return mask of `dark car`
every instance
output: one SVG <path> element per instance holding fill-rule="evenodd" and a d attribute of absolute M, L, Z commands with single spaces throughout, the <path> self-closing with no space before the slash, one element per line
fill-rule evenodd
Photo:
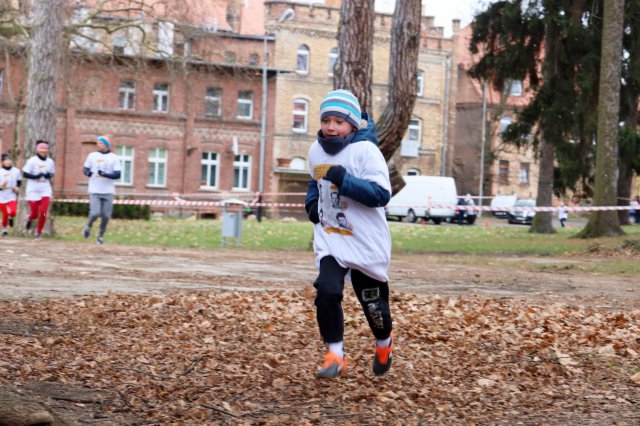
<path fill-rule="evenodd" d="M 533 219 L 535 215 L 535 211 L 527 209 L 527 207 L 536 207 L 536 201 L 532 199 L 520 199 L 516 201 L 514 206 L 515 210 L 507 213 L 507 217 L 508 223 L 513 224 L 531 224 Z"/>

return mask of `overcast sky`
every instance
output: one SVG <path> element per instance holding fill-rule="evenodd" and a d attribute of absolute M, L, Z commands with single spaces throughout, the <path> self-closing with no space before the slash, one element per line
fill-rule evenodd
<path fill-rule="evenodd" d="M 422 0 L 422 15 L 435 16 L 435 22 L 436 26 L 441 26 L 445 27 L 445 36 L 451 36 L 451 23 L 452 19 L 457 18 L 461 19 L 461 26 L 463 27 L 470 23 L 473 16 L 479 11 L 483 10 L 489 4 L 497 0 Z"/>

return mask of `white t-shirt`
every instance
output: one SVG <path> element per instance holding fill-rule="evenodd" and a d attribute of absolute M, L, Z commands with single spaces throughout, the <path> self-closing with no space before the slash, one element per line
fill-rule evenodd
<path fill-rule="evenodd" d="M 43 177 L 37 180 L 26 179 L 27 183 L 26 196 L 26 201 L 37 201 L 45 197 L 52 197 L 52 187 L 49 179 Z M 27 160 L 27 161 L 22 170 L 35 176 L 41 173 L 50 173 L 52 176 L 55 172 L 54 160 L 47 157 L 44 161 L 36 155 Z"/>
<path fill-rule="evenodd" d="M 87 156 L 84 166 L 90 169 L 92 173 L 89 179 L 88 189 L 88 193 L 93 194 L 115 194 L 115 180 L 110 178 L 104 177 L 99 175 L 97 171 L 101 170 L 105 173 L 111 174 L 115 171 L 121 171 L 121 162 L 119 157 L 112 152 L 104 153 L 98 151 L 94 151 Z"/>
<path fill-rule="evenodd" d="M 12 189 L 17 187 L 17 183 L 20 179 L 21 173 L 16 167 L 12 167 L 8 170 L 0 166 L 0 203 L 7 203 L 17 199 L 17 195 Z"/>
<path fill-rule="evenodd" d="M 568 211 L 567 207 L 563 206 L 561 206 L 558 211 L 558 218 L 561 219 L 567 219 L 568 217 Z"/>
<path fill-rule="evenodd" d="M 333 165 L 342 165 L 348 173 L 358 178 L 377 183 L 381 187 L 391 192 L 387 165 L 378 147 L 369 141 L 362 141 L 350 144 L 335 155 L 327 154 L 316 140 L 309 149 L 308 157 L 312 177 L 317 181 L 319 192 L 318 206 L 320 221 L 314 228 L 314 250 L 316 254 L 316 266 L 319 267 L 321 258 L 332 255 L 342 267 L 356 269 L 379 281 L 387 281 L 391 255 L 391 238 L 383 207 L 372 208 L 345 196 L 339 196 L 337 187 L 329 181 L 322 179 L 327 169 Z"/>

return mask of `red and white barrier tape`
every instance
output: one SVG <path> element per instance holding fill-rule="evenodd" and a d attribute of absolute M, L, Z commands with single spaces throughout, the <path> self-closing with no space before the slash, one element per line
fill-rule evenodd
<path fill-rule="evenodd" d="M 123 199 L 114 199 L 113 204 L 132 205 L 145 205 L 163 207 L 173 206 L 182 207 L 220 207 L 229 206 L 229 203 L 218 201 L 195 201 L 185 200 L 177 197 L 173 200 L 145 200 Z M 417 206 L 397 206 L 402 207 L 433 209 L 463 210 L 475 212 L 481 211 L 524 212 L 556 212 L 560 210 L 560 207 L 497 207 L 483 206 L 465 207 L 454 205 L 427 205 Z M 579 212 L 600 211 L 631 210 L 630 206 L 591 206 L 587 207 L 565 207 L 568 212 Z M 242 206 L 253 207 L 304 207 L 304 203 L 274 203 L 268 202 L 264 203 L 250 202 Z M 61 198 L 54 201 L 64 203 L 89 203 L 89 199 L 83 198 Z"/>

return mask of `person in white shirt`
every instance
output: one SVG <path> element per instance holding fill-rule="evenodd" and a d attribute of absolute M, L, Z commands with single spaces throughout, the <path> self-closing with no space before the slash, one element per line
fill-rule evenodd
<path fill-rule="evenodd" d="M 558 218 L 562 227 L 566 227 L 566 222 L 568 218 L 568 209 L 564 203 L 562 203 L 558 211 Z"/>
<path fill-rule="evenodd" d="M 634 216 L 634 223 L 636 224 L 640 224 L 640 196 L 636 196 L 632 201 L 631 199 L 630 206 L 631 208 L 630 215 Z"/>
<path fill-rule="evenodd" d="M 36 240 L 40 240 L 42 231 L 47 219 L 48 210 L 50 205 L 52 194 L 52 187 L 51 182 L 55 172 L 55 165 L 53 160 L 48 157 L 49 149 L 49 143 L 43 139 L 36 142 L 36 154 L 27 160 L 23 168 L 23 177 L 27 179 L 26 194 L 26 199 L 29 203 L 30 213 L 26 221 L 25 226 L 27 230 L 31 229 L 32 222 L 37 219 L 37 223 L 34 236 Z"/>
<path fill-rule="evenodd" d="M 0 170 L 0 211 L 2 214 L 2 237 L 8 236 L 8 227 L 13 225 L 13 221 L 17 211 L 17 196 L 21 183 L 21 174 L 19 170 L 13 166 L 11 156 L 6 153 L 1 154 L 2 167 Z"/>
<path fill-rule="evenodd" d="M 316 373 L 317 377 L 332 378 L 344 372 L 346 366 L 343 344 L 344 324 L 342 304 L 345 277 L 350 280 L 376 341 L 373 365 L 374 375 L 385 374 L 391 366 L 393 344 L 392 335 L 392 321 L 389 304 L 388 270 L 391 252 L 391 237 L 383 208 L 392 196 L 387 164 L 377 145 L 377 136 L 373 121 L 361 110 L 359 102 L 351 92 L 344 90 L 328 92 L 321 104 L 321 128 L 308 153 L 311 174 L 304 206 L 314 226 L 314 248 L 319 275 L 313 284 L 317 291 L 315 301 L 319 329 L 327 349 L 323 365 Z"/>
<path fill-rule="evenodd" d="M 104 236 L 106 232 L 107 225 L 112 215 L 113 205 L 113 197 L 115 193 L 115 181 L 121 178 L 121 162 L 118 156 L 111 151 L 111 142 L 107 136 L 99 136 L 96 140 L 97 150 L 88 155 L 83 168 L 83 173 L 89 177 L 88 190 L 90 197 L 90 210 L 87 224 L 83 230 L 83 237 L 87 239 L 90 235 L 92 225 L 99 216 L 101 220 L 98 236 L 96 240 L 98 244 L 104 244 Z"/>

